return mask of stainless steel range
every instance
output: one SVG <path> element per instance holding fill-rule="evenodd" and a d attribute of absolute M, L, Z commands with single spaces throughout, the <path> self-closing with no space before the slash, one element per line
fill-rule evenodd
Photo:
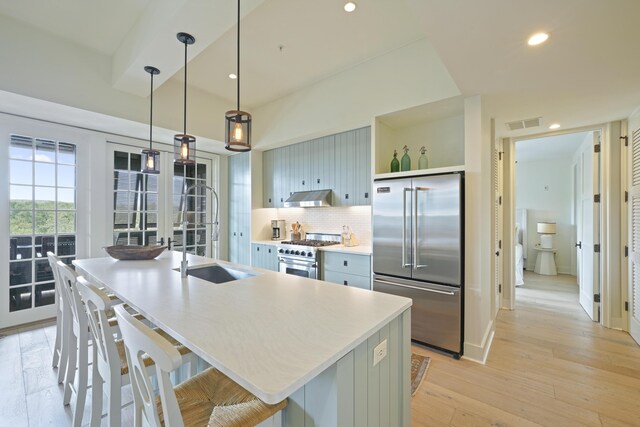
<path fill-rule="evenodd" d="M 279 265 L 279 272 L 315 279 L 319 279 L 318 272 L 321 271 L 320 264 L 320 258 L 318 248 L 321 247 L 340 244 L 341 238 L 340 234 L 314 233 L 306 233 L 306 240 L 288 241 L 284 241 L 277 246 Z"/>

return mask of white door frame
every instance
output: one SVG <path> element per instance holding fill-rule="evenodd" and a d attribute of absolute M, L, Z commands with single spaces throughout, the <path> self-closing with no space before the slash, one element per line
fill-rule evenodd
<path fill-rule="evenodd" d="M 503 173 L 505 189 L 504 193 L 505 213 L 503 219 L 504 226 L 503 231 L 505 245 L 509 250 L 511 256 L 505 257 L 503 268 L 508 279 L 503 285 L 504 294 L 503 299 L 503 308 L 515 309 L 515 270 L 512 265 L 515 255 L 515 211 L 515 143 L 522 140 L 535 139 L 572 133 L 592 131 L 601 131 L 602 139 L 602 151 L 603 155 L 601 159 L 600 176 L 601 200 L 609 200 L 610 184 L 607 176 L 609 172 L 608 164 L 611 153 L 610 146 L 612 142 L 611 134 L 613 134 L 610 123 L 596 125 L 553 132 L 549 132 L 513 138 L 505 138 L 504 142 L 505 160 L 503 164 L 504 169 Z M 610 269 L 600 268 L 600 274 L 602 315 L 601 322 L 604 326 L 611 327 L 607 315 L 609 311 L 609 297 L 610 293 L 608 273 Z M 608 221 L 609 213 L 603 208 L 600 220 L 601 228 L 601 253 L 607 253 L 610 234 Z M 613 207 L 610 203 L 609 208 L 619 209 L 619 205 Z M 601 257 L 601 267 L 605 264 L 603 257 Z M 618 212 L 612 212 L 612 215 L 618 216 Z"/>
<path fill-rule="evenodd" d="M 91 179 L 87 179 L 91 173 L 91 159 L 96 154 L 92 152 L 92 146 L 95 142 L 97 136 L 93 132 L 67 126 L 16 116 L 0 114 L 0 150 L 5 154 L 0 156 L 0 167 L 5 173 L 0 174 L 0 194 L 4 194 L 5 202 L 2 204 L 8 208 L 0 209 L 0 242 L 0 283 L 7 284 L 0 287 L 0 329 L 50 318 L 55 317 L 55 304 L 40 307 L 36 307 L 25 310 L 9 312 L 9 232 L 9 155 L 9 139 L 11 134 L 17 134 L 72 143 L 76 146 L 76 257 L 80 258 L 89 256 L 90 248 L 91 224 L 87 197 L 91 192 Z"/>

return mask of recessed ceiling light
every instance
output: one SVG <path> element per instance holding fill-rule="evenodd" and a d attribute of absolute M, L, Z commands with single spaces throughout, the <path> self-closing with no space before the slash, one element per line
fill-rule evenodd
<path fill-rule="evenodd" d="M 236 79 L 237 77 L 237 75 L 233 73 L 232 73 L 227 76 L 231 79 Z"/>
<path fill-rule="evenodd" d="M 561 127 L 560 124 L 556 123 L 554 123 L 549 126 L 549 129 L 553 130 L 558 129 Z"/>
<path fill-rule="evenodd" d="M 550 36 L 546 33 L 542 32 L 532 35 L 528 40 L 528 45 L 533 46 L 539 45 L 545 42 L 549 37 Z"/>
<path fill-rule="evenodd" d="M 346 2 L 344 6 L 344 10 L 349 13 L 355 11 L 355 10 L 357 6 L 355 2 Z"/>

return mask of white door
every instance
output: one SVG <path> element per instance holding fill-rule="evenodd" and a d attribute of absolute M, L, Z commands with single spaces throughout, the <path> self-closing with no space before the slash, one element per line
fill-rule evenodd
<path fill-rule="evenodd" d="M 585 144 L 580 156 L 582 174 L 581 179 L 581 190 L 579 232 L 579 241 L 582 247 L 579 251 L 580 279 L 579 287 L 580 291 L 579 301 L 582 306 L 591 319 L 598 322 L 599 318 L 600 304 L 595 297 L 600 295 L 599 282 L 599 252 L 598 248 L 600 243 L 599 236 L 599 216 L 600 203 L 594 202 L 594 195 L 599 194 L 599 150 L 594 149 L 600 146 L 600 132 L 593 132 L 593 145 Z"/>
<path fill-rule="evenodd" d="M 112 229 L 111 244 L 149 245 L 162 244 L 171 245 L 171 249 L 181 251 L 184 243 L 188 252 L 204 256 L 215 256 L 217 247 L 211 240 L 213 218 L 216 207 L 210 193 L 201 190 L 191 191 L 185 201 L 184 192 L 191 184 L 200 183 L 215 187 L 211 178 L 215 176 L 212 158 L 198 157 L 196 165 L 186 166 L 173 165 L 172 152 L 160 150 L 160 174 L 141 174 L 141 160 L 140 147 L 134 144 L 130 145 L 115 143 L 109 143 L 108 157 L 109 168 L 112 172 L 112 180 L 108 183 L 111 195 L 112 217 Z M 183 237 L 182 222 L 182 212 L 186 202 L 188 223 L 186 239 Z"/>
<path fill-rule="evenodd" d="M 632 155 L 628 156 L 629 160 L 628 170 L 630 175 L 627 180 L 630 182 L 629 199 L 629 216 L 631 223 L 629 240 L 630 246 L 628 279 L 629 289 L 629 331 L 632 337 L 640 344 L 640 129 L 636 129 L 632 135 Z"/>
<path fill-rule="evenodd" d="M 90 147 L 85 133 L 53 125 L 18 119 L 5 120 L 0 118 L 0 149 L 4 154 L 0 158 L 0 169 L 4 171 L 0 180 L 2 204 L 4 208 L 0 210 L 0 235 L 3 241 L 0 252 L 0 329 L 53 317 L 55 316 L 55 294 L 53 276 L 46 255 L 49 250 L 56 253 L 68 264 L 77 257 L 87 257 L 86 237 L 88 233 L 88 212 L 84 197 L 87 192 L 87 163 Z"/>

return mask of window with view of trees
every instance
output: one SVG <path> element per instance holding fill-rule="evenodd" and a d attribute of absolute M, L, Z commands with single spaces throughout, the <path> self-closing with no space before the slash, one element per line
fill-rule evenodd
<path fill-rule="evenodd" d="M 66 263 L 71 263 L 76 254 L 76 145 L 68 143 L 19 135 L 11 135 L 9 155 L 10 229 L 9 307 L 10 311 L 22 310 L 52 304 L 55 300 L 55 289 L 52 273 L 45 253 L 52 251 L 62 258 Z"/>

